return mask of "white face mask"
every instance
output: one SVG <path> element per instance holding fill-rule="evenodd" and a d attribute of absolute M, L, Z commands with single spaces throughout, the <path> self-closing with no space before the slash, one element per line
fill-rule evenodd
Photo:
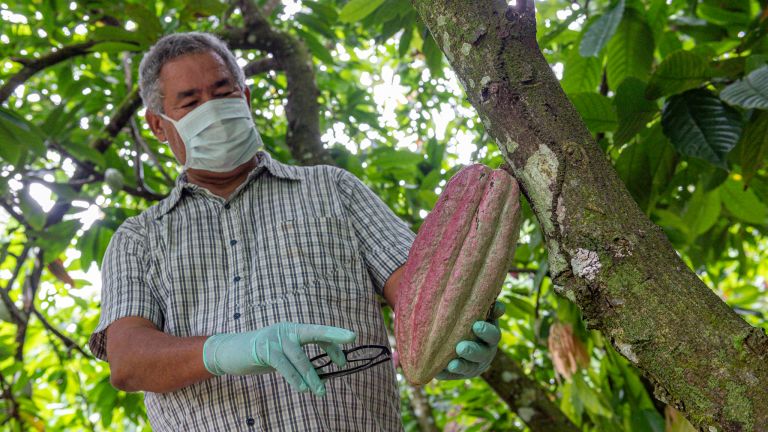
<path fill-rule="evenodd" d="M 218 172 L 226 172 L 231 171 L 254 157 L 263 144 L 260 136 L 252 120 L 250 109 L 244 98 L 221 98 L 208 101 L 194 109 L 179 120 L 175 121 L 163 114 L 158 114 L 173 124 L 186 147 L 186 162 L 183 169 L 191 168 Z"/>

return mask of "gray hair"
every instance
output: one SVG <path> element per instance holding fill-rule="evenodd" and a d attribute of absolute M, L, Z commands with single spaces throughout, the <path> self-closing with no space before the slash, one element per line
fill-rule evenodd
<path fill-rule="evenodd" d="M 163 95 L 159 80 L 161 70 L 165 63 L 184 55 L 212 51 L 220 56 L 240 89 L 245 89 L 245 77 L 233 54 L 222 40 L 212 34 L 200 32 L 186 32 L 167 35 L 158 40 L 149 50 L 142 60 L 139 67 L 139 93 L 148 110 L 158 113 L 163 113 L 162 104 Z"/>

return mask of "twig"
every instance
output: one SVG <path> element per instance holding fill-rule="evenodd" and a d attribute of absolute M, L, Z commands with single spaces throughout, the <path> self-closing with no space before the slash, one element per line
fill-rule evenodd
<path fill-rule="evenodd" d="M 37 309 L 33 307 L 32 312 L 36 317 L 40 320 L 44 327 L 60 339 L 67 349 L 74 349 L 90 360 L 94 358 L 82 349 L 78 344 L 51 325 L 45 318 Z"/>
<path fill-rule="evenodd" d="M 0 89 L 0 105 L 15 91 L 15 89 L 32 76 L 41 70 L 73 57 L 88 53 L 88 49 L 94 45 L 96 41 L 88 41 L 83 43 L 67 46 L 55 51 L 52 51 L 36 59 L 28 59 L 22 60 L 17 58 L 18 62 L 25 66 L 17 73 L 9 78 Z"/>

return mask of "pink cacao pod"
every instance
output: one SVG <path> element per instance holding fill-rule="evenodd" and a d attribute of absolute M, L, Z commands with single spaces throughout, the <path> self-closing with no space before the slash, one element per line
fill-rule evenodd
<path fill-rule="evenodd" d="M 412 247 L 399 284 L 395 312 L 395 334 L 400 364 L 408 382 L 414 385 L 423 385 L 436 376 L 456 356 L 455 347 L 460 340 L 475 340 L 471 329 L 473 322 L 487 318 L 488 313 L 500 291 L 514 253 L 520 222 L 519 185 L 507 172 L 476 164 L 463 169 L 449 180 L 434 209 L 422 224 Z"/>

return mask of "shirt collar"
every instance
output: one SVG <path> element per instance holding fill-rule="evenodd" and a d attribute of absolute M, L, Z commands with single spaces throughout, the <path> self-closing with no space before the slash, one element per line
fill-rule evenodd
<path fill-rule="evenodd" d="M 249 183 L 255 179 L 266 169 L 268 173 L 275 177 L 290 180 L 301 180 L 302 177 L 295 167 L 283 164 L 275 160 L 265 151 L 262 150 L 257 152 L 258 161 L 256 166 L 249 174 L 245 181 L 245 184 Z M 160 218 L 171 211 L 181 199 L 184 195 L 185 190 L 193 191 L 200 187 L 188 182 L 186 173 L 182 172 L 177 178 L 175 182 L 175 186 L 168 196 L 158 204 L 158 210 L 155 217 Z"/>

